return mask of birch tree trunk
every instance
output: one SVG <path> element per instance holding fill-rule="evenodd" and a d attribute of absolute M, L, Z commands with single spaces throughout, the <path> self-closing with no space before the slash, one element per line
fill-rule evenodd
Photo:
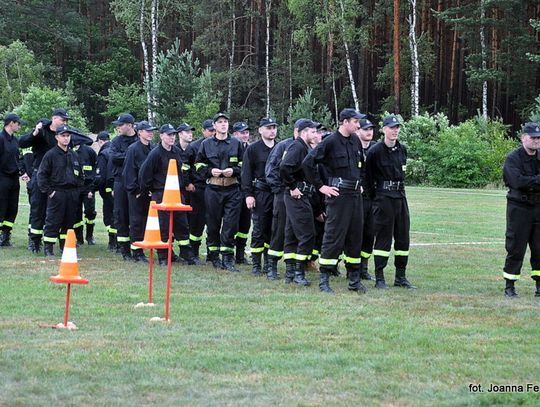
<path fill-rule="evenodd" d="M 289 52 L 288 54 L 289 60 L 289 108 L 292 108 L 293 102 L 293 80 L 292 59 L 292 53 L 293 41 L 293 37 L 291 34 Z"/>
<path fill-rule="evenodd" d="M 157 103 L 155 92 L 155 85 L 158 79 L 157 76 L 157 68 L 158 46 L 158 31 L 159 33 L 158 14 L 159 0 L 152 0 L 151 15 L 151 20 L 152 26 L 151 30 L 152 44 L 152 67 L 151 90 L 152 112 L 151 122 L 155 122 L 155 115 L 153 109 Z"/>
<path fill-rule="evenodd" d="M 232 34 L 230 54 L 228 82 L 227 105 L 227 112 L 230 112 L 232 101 L 232 96 L 233 74 L 233 66 L 235 49 L 236 29 L 235 1 L 236 0 L 232 0 Z"/>
<path fill-rule="evenodd" d="M 480 28 L 480 35 L 482 66 L 482 70 L 484 73 L 487 69 L 487 53 L 485 35 L 485 29 L 484 25 L 485 17 L 485 0 L 481 0 L 480 9 L 480 17 L 481 21 Z M 484 119 L 488 119 L 488 84 L 486 80 L 484 80 L 482 86 L 482 115 Z"/>
<path fill-rule="evenodd" d="M 149 63 L 147 45 L 146 46 L 144 31 L 144 22 L 145 4 L 145 0 L 141 0 L 140 14 L 139 29 L 140 41 L 143 54 L 144 72 L 144 82 L 147 100 L 147 116 L 148 121 L 151 121 L 153 116 L 152 101 Z"/>
<path fill-rule="evenodd" d="M 266 49 L 266 58 L 265 62 L 266 78 L 266 117 L 270 117 L 270 84 L 269 61 L 270 34 L 271 7 L 272 0 L 265 0 L 266 24 L 266 39 L 265 43 Z"/>
<path fill-rule="evenodd" d="M 419 76 L 418 49 L 416 35 L 416 0 L 409 0 L 412 9 L 409 21 L 409 41 L 411 56 L 412 75 L 411 90 L 411 115 L 414 117 L 419 115 Z"/>
<path fill-rule="evenodd" d="M 354 77 L 352 70 L 352 67 L 350 55 L 348 43 L 346 39 L 345 24 L 345 11 L 344 7 L 343 0 L 339 0 L 341 11 L 341 28 L 346 57 L 346 61 L 348 74 L 354 103 L 355 109 L 359 111 L 359 106 Z"/>
<path fill-rule="evenodd" d="M 394 23 L 393 40 L 393 57 L 394 61 L 393 68 L 394 66 L 393 86 L 395 103 L 394 108 L 394 113 L 399 113 L 400 109 L 400 12 L 399 14 L 400 0 L 394 0 L 394 14 L 393 19 Z"/>

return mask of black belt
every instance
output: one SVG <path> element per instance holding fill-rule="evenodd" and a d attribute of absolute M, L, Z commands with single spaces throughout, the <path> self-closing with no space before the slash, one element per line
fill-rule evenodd
<path fill-rule="evenodd" d="M 540 203 L 540 193 L 527 193 L 520 196 L 521 201 L 525 202 Z"/>
<path fill-rule="evenodd" d="M 271 192 L 271 189 L 269 185 L 265 182 L 261 180 L 257 179 L 252 182 L 254 188 L 258 190 L 267 192 Z"/>
<path fill-rule="evenodd" d="M 313 185 L 305 182 L 297 182 L 296 184 L 296 188 L 300 190 L 298 191 L 305 193 L 305 192 L 310 193 L 315 191 L 315 189 Z"/>
<path fill-rule="evenodd" d="M 349 180 L 340 177 L 336 178 L 329 178 L 329 182 L 330 186 L 335 187 L 342 189 L 347 189 L 356 191 L 361 189 L 362 185 L 361 186 L 361 181 L 357 180 Z"/>
<path fill-rule="evenodd" d="M 405 189 L 405 185 L 404 181 L 382 181 L 382 184 L 378 183 L 378 189 L 393 191 L 402 191 Z"/>

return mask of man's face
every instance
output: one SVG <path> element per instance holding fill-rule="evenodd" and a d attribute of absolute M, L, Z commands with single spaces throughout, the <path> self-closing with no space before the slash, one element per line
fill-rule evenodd
<path fill-rule="evenodd" d="M 192 130 L 187 130 L 179 132 L 179 140 L 187 143 L 191 143 L 191 142 L 193 139 L 193 134 Z"/>
<path fill-rule="evenodd" d="M 124 135 L 129 134 L 131 129 L 133 126 L 133 124 L 129 123 L 123 123 L 116 126 L 116 130 L 119 135 Z"/>
<path fill-rule="evenodd" d="M 229 121 L 225 118 L 224 117 L 220 117 L 215 123 L 214 121 L 214 127 L 217 133 L 224 134 L 228 132 L 229 125 Z"/>
<path fill-rule="evenodd" d="M 314 141 L 317 136 L 317 132 L 315 128 L 304 128 L 300 133 L 300 135 L 303 135 L 307 144 L 313 144 Z"/>
<path fill-rule="evenodd" d="M 175 144 L 176 140 L 176 133 L 169 133 L 171 134 L 164 133 L 160 133 L 160 138 L 164 146 L 171 147 Z"/>
<path fill-rule="evenodd" d="M 522 143 L 525 148 L 529 150 L 534 151 L 540 150 L 540 137 L 532 137 L 524 132 L 521 137 Z"/>
<path fill-rule="evenodd" d="M 385 139 L 389 141 L 397 141 L 400 130 L 400 125 L 398 125 L 393 127 L 385 126 L 382 129 Z"/>
<path fill-rule="evenodd" d="M 213 128 L 209 129 L 203 129 L 202 133 L 204 138 L 212 137 L 215 133 L 215 129 Z"/>
<path fill-rule="evenodd" d="M 372 140 L 373 138 L 373 129 L 371 126 L 370 128 L 364 129 L 359 129 L 357 132 L 358 135 L 361 141 L 368 142 Z"/>
<path fill-rule="evenodd" d="M 71 139 L 71 134 L 66 132 L 65 133 L 57 134 L 55 137 L 57 141 L 58 146 L 66 148 L 69 146 Z"/>
<path fill-rule="evenodd" d="M 322 140 L 322 138 L 323 132 L 317 131 L 316 130 L 315 135 L 311 143 L 310 143 L 313 148 L 319 144 Z"/>
<path fill-rule="evenodd" d="M 262 138 L 268 140 L 274 140 L 277 136 L 277 126 L 273 125 L 269 126 L 259 127 L 259 132 Z"/>
<path fill-rule="evenodd" d="M 68 120 L 60 116 L 52 116 L 52 119 L 51 119 L 53 127 L 57 128 L 62 125 L 66 125 L 68 121 Z"/>
<path fill-rule="evenodd" d="M 249 130 L 244 130 L 242 131 L 238 131 L 234 132 L 233 136 L 239 140 L 239 141 L 243 143 L 247 143 L 249 140 L 250 134 Z"/>
<path fill-rule="evenodd" d="M 15 122 L 10 122 L 8 125 L 13 133 L 14 133 L 20 130 L 21 126 L 21 123 L 17 122 L 13 121 Z"/>
<path fill-rule="evenodd" d="M 359 119 L 357 118 L 351 118 L 349 119 L 345 119 L 342 124 L 344 129 L 348 134 L 346 135 L 350 135 L 354 133 L 360 128 Z"/>
<path fill-rule="evenodd" d="M 150 142 L 152 141 L 154 133 L 150 130 L 139 130 L 138 134 L 139 136 L 143 141 Z"/>

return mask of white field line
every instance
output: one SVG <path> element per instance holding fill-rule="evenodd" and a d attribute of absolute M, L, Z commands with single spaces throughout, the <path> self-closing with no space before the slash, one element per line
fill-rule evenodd
<path fill-rule="evenodd" d="M 410 245 L 411 247 L 432 246 L 447 246 L 452 245 L 457 246 L 462 245 L 466 246 L 467 245 L 496 245 L 503 244 L 505 240 L 501 240 L 499 241 L 495 241 L 473 242 L 444 242 L 422 243 L 411 243 Z"/>

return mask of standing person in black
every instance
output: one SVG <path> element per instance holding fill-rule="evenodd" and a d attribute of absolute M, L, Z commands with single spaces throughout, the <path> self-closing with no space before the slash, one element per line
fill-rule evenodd
<path fill-rule="evenodd" d="M 242 190 L 242 201 L 239 222 L 238 230 L 235 237 L 235 258 L 236 264 L 251 264 L 245 257 L 245 250 L 251 224 L 251 213 L 246 204 L 246 195 Z M 237 122 L 233 124 L 233 136 L 241 143 L 243 151 L 245 151 L 249 144 L 250 134 L 250 129 L 247 123 L 243 122 Z"/>
<path fill-rule="evenodd" d="M 75 130 L 65 126 L 59 126 L 56 131 L 57 146 L 52 148 L 43 156 L 37 176 L 37 183 L 41 191 L 48 197 L 47 210 L 43 237 L 44 241 L 44 253 L 46 257 L 54 256 L 53 247 L 59 237 L 60 246 L 62 250 L 66 238 L 67 230 L 73 227 L 76 214 L 75 209 L 79 200 L 80 188 L 84 182 L 84 174 L 77 153 L 69 147 L 72 134 L 79 134 Z"/>
<path fill-rule="evenodd" d="M 406 269 L 408 261 L 410 240 L 409 234 L 410 228 L 410 222 L 409 211 L 405 191 L 405 174 L 407 155 L 406 147 L 397 141 L 401 125 L 398 117 L 391 115 L 384 118 L 382 130 L 385 138 L 369 149 L 366 161 L 366 184 L 373 199 L 373 211 L 375 240 L 373 253 L 375 266 L 376 289 L 387 289 L 384 274 L 384 269 L 388 262 L 393 238 L 394 242 L 395 286 L 411 289 L 416 288 L 406 279 Z"/>
<path fill-rule="evenodd" d="M 36 125 L 33 131 L 21 137 L 19 141 L 20 148 L 32 148 L 33 158 L 33 171 L 30 177 L 31 179 L 30 226 L 30 235 L 33 242 L 32 253 L 39 253 L 41 248 L 41 244 L 47 208 L 48 198 L 46 194 L 42 193 L 37 183 L 37 173 L 40 165 L 45 153 L 57 145 L 55 135 L 58 128 L 67 124 L 70 117 L 67 111 L 62 108 L 58 108 L 53 111 L 51 120 L 47 119 L 41 119 Z"/>
<path fill-rule="evenodd" d="M 154 146 L 152 142 L 154 132 L 157 128 L 153 126 L 147 121 L 141 121 L 135 126 L 138 136 L 138 140 L 129 146 L 126 152 L 125 160 L 122 172 L 122 178 L 127 194 L 129 206 L 129 231 L 131 254 L 131 259 L 136 262 L 148 262 L 143 249 L 133 245 L 133 243 L 144 239 L 145 226 L 150 202 L 150 197 L 148 193 L 143 194 L 140 188 L 139 171 L 143 163 Z"/>
<path fill-rule="evenodd" d="M 89 139 L 85 141 L 78 139 L 79 144 L 75 145 L 72 140 L 73 149 L 77 154 L 84 173 L 84 187 L 81 188 L 80 197 L 76 212 L 76 222 L 73 226 L 76 236 L 78 246 L 84 244 L 83 233 L 84 226 L 86 223 L 86 240 L 89 245 L 94 245 L 95 241 L 93 236 L 95 221 L 97 214 L 95 207 L 95 194 L 94 185 L 97 160 L 97 155 L 94 150 L 90 145 L 94 143 Z M 83 216 L 83 206 L 84 208 L 84 219 Z"/>
<path fill-rule="evenodd" d="M 310 197 L 314 190 L 313 185 L 309 183 L 302 167 L 302 163 L 311 149 L 309 146 L 317 135 L 317 123 L 307 119 L 298 125 L 298 138 L 287 148 L 280 165 L 280 175 L 285 186 L 284 199 L 286 210 L 286 216 L 284 250 L 284 259 L 287 265 L 286 269 L 285 282 L 306 286 L 311 284 L 305 277 L 305 267 L 312 254 L 315 241 L 315 229 Z"/>
<path fill-rule="evenodd" d="M 33 175 L 33 157 L 32 148 L 20 148 L 19 160 L 22 165 L 23 169 L 21 170 L 24 174 L 21 179 L 26 185 L 27 201 L 29 204 L 31 201 L 31 188 L 32 184 L 30 176 Z M 27 228 L 28 234 L 28 245 L 27 247 L 29 251 L 33 251 L 33 242 L 32 237 L 30 233 L 31 217 L 31 213 L 29 210 L 28 217 L 28 224 Z"/>
<path fill-rule="evenodd" d="M 262 275 L 261 263 L 263 255 L 265 259 L 264 269 L 269 279 L 277 279 L 277 269 L 269 267 L 269 261 L 267 252 L 270 242 L 271 236 L 273 201 L 273 194 L 265 179 L 265 166 L 271 152 L 275 145 L 275 139 L 277 135 L 277 124 L 273 118 L 262 118 L 259 125 L 260 140 L 248 146 L 244 153 L 242 167 L 242 190 L 244 194 L 246 207 L 251 211 L 253 223 L 251 238 L 252 271 L 253 275 Z"/>
<path fill-rule="evenodd" d="M 362 194 L 364 215 L 363 220 L 363 227 L 362 246 L 360 254 L 361 260 L 361 271 L 360 278 L 366 280 L 374 280 L 368 270 L 368 263 L 373 251 L 374 238 L 373 221 L 372 200 L 368 192 L 368 188 L 366 184 L 365 169 L 365 165 L 361 168 L 362 178 L 362 184 L 363 190 Z M 374 125 L 369 119 L 360 119 L 360 128 L 357 133 L 360 142 L 361 154 L 362 154 L 364 163 L 365 163 L 368 151 L 372 146 L 376 144 L 373 140 L 373 132 Z"/>
<path fill-rule="evenodd" d="M 100 131 L 97 136 L 97 142 L 99 149 L 97 157 L 97 163 L 95 183 L 95 190 L 98 190 L 103 202 L 102 208 L 103 214 L 103 221 L 108 234 L 108 250 L 112 252 L 116 250 L 117 246 L 116 235 L 116 231 L 113 226 L 113 202 L 114 202 L 112 194 L 113 188 L 113 183 L 110 182 L 111 177 L 109 174 L 110 144 L 110 134 L 106 131 Z"/>
<path fill-rule="evenodd" d="M 170 124 L 163 124 L 160 129 L 160 136 L 161 142 L 149 154 L 147 158 L 141 167 L 139 174 L 141 193 L 147 195 L 150 191 L 152 199 L 160 204 L 163 198 L 166 181 L 168 174 L 168 166 L 171 159 L 175 160 L 177 164 L 178 178 L 178 183 L 180 188 L 185 187 L 185 182 L 182 171 L 181 149 L 175 145 L 177 130 Z M 188 240 L 188 221 L 186 212 L 176 211 L 173 214 L 173 238 L 180 242 Z M 169 237 L 169 228 L 170 214 L 166 211 L 158 211 L 158 215 L 162 241 L 167 241 Z M 180 257 L 190 265 L 196 264 L 190 246 L 180 244 Z M 163 266 L 167 266 L 167 249 L 158 249 L 158 254 L 159 264 Z M 172 260 L 177 261 L 178 257 L 173 253 Z"/>
<path fill-rule="evenodd" d="M 506 241 L 505 246 L 507 253 L 503 273 L 506 284 L 504 292 L 506 297 L 513 298 L 518 296 L 515 290 L 515 281 L 520 279 L 523 262 L 528 245 L 530 250 L 531 277 L 536 283 L 535 297 L 540 297 L 540 163 L 539 159 L 540 145 L 540 124 L 532 122 L 524 124 L 520 136 L 522 145 L 507 156 L 503 169 L 504 182 L 509 189 L 507 196 L 506 225 Z"/>
<path fill-rule="evenodd" d="M 20 189 L 19 176 L 25 174 L 22 163 L 19 162 L 19 145 L 15 133 L 20 129 L 22 121 L 20 117 L 14 113 L 8 113 L 4 119 L 4 124 L 3 129 L 0 133 L 0 227 L 1 231 L 0 238 L 0 247 L 6 247 L 11 246 L 11 234 L 18 211 L 19 193 Z"/>
<path fill-rule="evenodd" d="M 199 150 L 196 162 L 206 170 L 207 186 L 205 191 L 208 255 L 215 268 L 221 267 L 232 272 L 240 272 L 235 266 L 234 251 L 235 244 L 234 239 L 237 231 L 242 202 L 242 197 L 239 186 L 240 169 L 243 152 L 241 144 L 237 139 L 232 137 L 228 134 L 229 120 L 227 115 L 221 112 L 214 115 L 213 119 L 216 135 L 203 141 Z M 220 251 L 222 255 L 222 262 L 218 261 Z"/>
<path fill-rule="evenodd" d="M 117 241 L 120 248 L 121 255 L 124 260 L 131 261 L 129 223 L 129 207 L 128 194 L 122 176 L 123 168 L 128 147 L 137 141 L 136 132 L 134 126 L 134 117 L 128 113 L 124 113 L 119 116 L 117 120 L 112 122 L 116 126 L 117 136 L 112 140 L 110 149 L 111 175 L 114 179 L 113 193 L 114 203 L 114 208 L 113 212 L 114 220 L 114 228 L 117 232 Z"/>
<path fill-rule="evenodd" d="M 186 188 L 190 193 L 190 204 L 194 210 L 188 214 L 189 222 L 189 235 L 190 245 L 196 258 L 195 262 L 200 262 L 199 253 L 199 249 L 202 241 L 204 229 L 206 224 L 206 208 L 205 199 L 206 177 L 206 166 L 196 163 L 197 154 L 201 144 L 206 139 L 212 137 L 215 133 L 214 125 L 212 119 L 207 119 L 202 124 L 202 137 L 190 143 L 186 150 L 187 162 L 190 168 L 190 182 L 193 187 L 187 186 Z"/>
<path fill-rule="evenodd" d="M 323 140 L 304 160 L 303 166 L 307 179 L 314 185 L 316 189 L 326 196 L 326 213 L 327 217 L 319 261 L 320 267 L 320 280 L 319 287 L 322 292 L 332 293 L 329 283 L 330 275 L 337 275 L 337 266 L 341 253 L 344 253 L 345 265 L 349 279 L 348 289 L 360 293 L 367 292 L 360 280 L 360 253 L 362 240 L 363 220 L 363 211 L 361 189 L 361 168 L 363 164 L 363 158 L 359 150 L 359 142 L 355 133 L 359 128 L 359 120 L 364 116 L 354 109 L 346 108 L 340 112 L 339 117 L 340 125 L 337 131 Z M 323 165 L 328 178 L 326 186 L 320 177 L 317 164 Z"/>

